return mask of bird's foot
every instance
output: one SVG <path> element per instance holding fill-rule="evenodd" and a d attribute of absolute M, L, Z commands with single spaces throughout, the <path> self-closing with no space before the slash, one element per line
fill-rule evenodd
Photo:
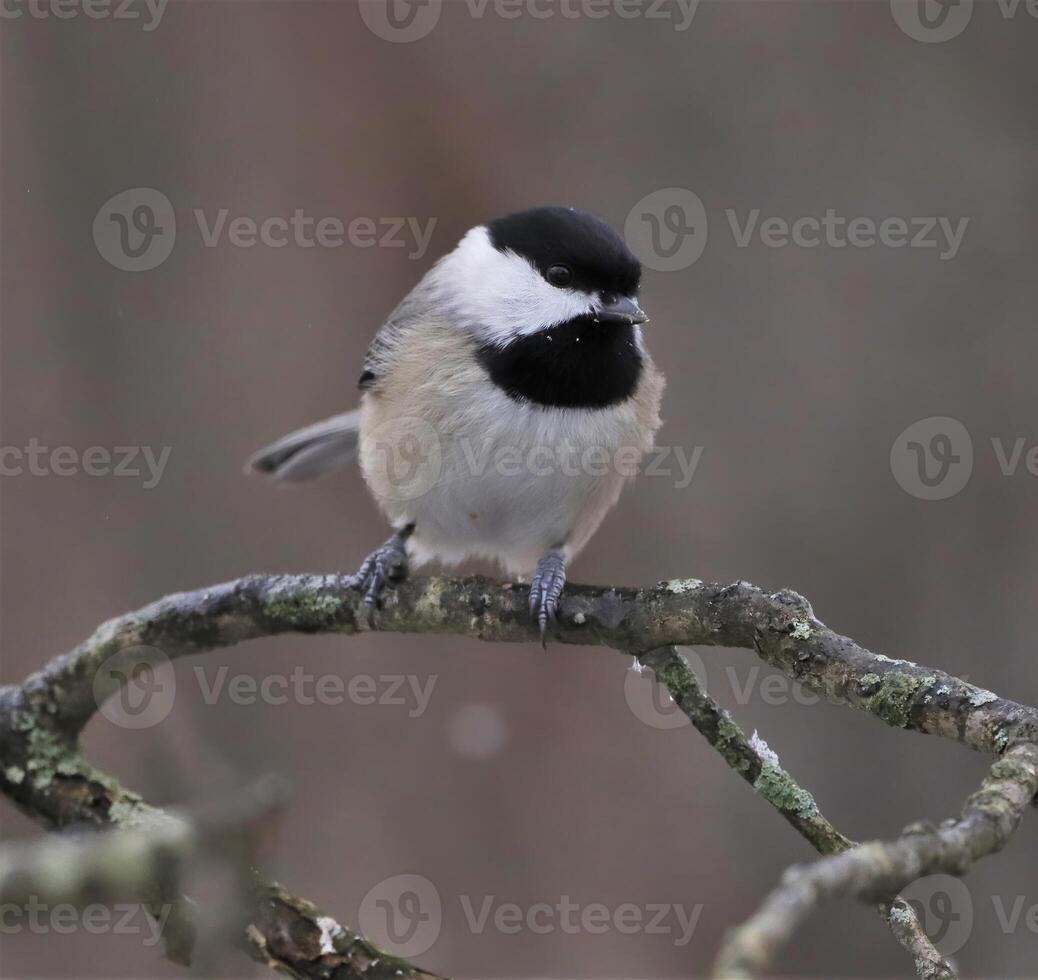
<path fill-rule="evenodd" d="M 364 603 L 370 609 L 369 618 L 377 606 L 382 593 L 387 586 L 396 586 L 405 580 L 409 572 L 406 545 L 407 539 L 414 530 L 414 525 L 409 525 L 397 532 L 382 545 L 367 557 L 356 574 L 350 577 L 348 586 L 364 592 Z"/>
<path fill-rule="evenodd" d="M 554 622 L 557 617 L 558 603 L 566 581 L 565 557 L 560 549 L 553 549 L 539 561 L 531 583 L 529 603 L 530 612 L 539 625 L 542 641 L 542 645 L 546 647 L 546 632 L 549 621 Z"/>

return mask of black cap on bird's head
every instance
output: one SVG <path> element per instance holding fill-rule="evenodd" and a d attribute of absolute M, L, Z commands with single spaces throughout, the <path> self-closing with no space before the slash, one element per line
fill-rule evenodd
<path fill-rule="evenodd" d="M 505 216 L 471 229 L 434 270 L 429 283 L 445 315 L 454 323 L 472 333 L 480 342 L 499 346 L 567 324 L 615 326 L 633 330 L 636 340 L 638 327 L 648 319 L 636 301 L 642 268 L 619 234 L 605 222 L 584 211 L 560 207 L 540 207 Z"/>
<path fill-rule="evenodd" d="M 643 323 L 648 319 L 636 302 L 641 276 L 641 266 L 620 235 L 608 224 L 590 213 L 573 208 L 546 206 L 518 212 L 493 220 L 486 226 L 491 244 L 500 252 L 511 253 L 527 260 L 550 286 L 583 294 L 593 298 L 591 314 L 596 320 L 634 324 Z"/>
<path fill-rule="evenodd" d="M 434 270 L 432 284 L 435 300 L 449 321 L 474 335 L 478 359 L 494 384 L 514 399 L 546 406 L 597 409 L 619 404 L 633 395 L 643 374 L 644 355 L 639 325 L 648 319 L 636 301 L 642 268 L 619 234 L 605 222 L 584 211 L 560 207 L 541 207 L 504 216 L 470 230 Z"/>

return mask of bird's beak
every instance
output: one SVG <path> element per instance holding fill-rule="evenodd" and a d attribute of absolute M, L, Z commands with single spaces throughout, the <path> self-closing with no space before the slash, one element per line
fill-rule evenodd
<path fill-rule="evenodd" d="M 624 296 L 620 296 L 605 303 L 593 311 L 593 316 L 596 321 L 632 325 L 647 322 L 649 318 L 636 302 Z"/>

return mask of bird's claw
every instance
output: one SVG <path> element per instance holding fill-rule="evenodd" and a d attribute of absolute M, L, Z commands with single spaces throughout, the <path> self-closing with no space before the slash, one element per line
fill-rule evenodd
<path fill-rule="evenodd" d="M 406 579 L 408 572 L 408 561 L 404 534 L 396 534 L 367 557 L 356 574 L 350 577 L 349 586 L 364 592 L 364 603 L 369 611 L 369 626 L 372 622 L 374 613 L 378 606 L 381 595 L 386 587 L 397 585 Z"/>
<path fill-rule="evenodd" d="M 530 612 L 539 626 L 542 644 L 546 649 L 546 634 L 548 623 L 556 621 L 559 600 L 566 581 L 565 559 L 561 551 L 553 550 L 540 560 L 531 583 L 529 603 Z"/>

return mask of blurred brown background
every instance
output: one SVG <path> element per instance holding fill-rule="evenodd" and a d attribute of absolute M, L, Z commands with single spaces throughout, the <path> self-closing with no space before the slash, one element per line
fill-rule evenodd
<path fill-rule="evenodd" d="M 157 22 L 138 0 L 139 20 L 24 16 L 2 20 L 2 446 L 172 447 L 161 478 L 4 474 L 0 680 L 12 683 L 110 618 L 168 593 L 259 571 L 350 571 L 386 534 L 355 470 L 284 493 L 242 475 L 245 456 L 285 430 L 352 406 L 364 347 L 383 316 L 468 226 L 539 202 L 580 205 L 623 228 L 630 209 L 655 190 L 687 187 L 703 201 L 710 228 L 703 256 L 675 272 L 645 271 L 648 343 L 669 377 L 661 444 L 703 453 L 691 484 L 646 476 L 631 488 L 571 572 L 575 581 L 638 584 L 681 575 L 799 589 L 827 623 L 878 651 L 932 663 L 1020 701 L 1038 702 L 1032 610 L 1038 598 L 1038 478 L 1026 469 L 1026 450 L 1038 443 L 1034 257 L 1038 19 L 981 1 L 959 36 L 926 44 L 899 27 L 888 3 L 703 2 L 684 31 L 676 3 L 629 19 L 572 2 L 551 17 L 447 0 L 431 32 L 409 44 L 378 37 L 351 2 L 171 2 Z M 176 664 L 176 702 L 161 723 L 131 732 L 98 717 L 86 733 L 90 756 L 157 803 L 190 799 L 235 774 L 286 773 L 295 791 L 268 870 L 351 925 L 370 890 L 399 873 L 426 877 L 442 901 L 442 929 L 419 963 L 463 978 L 702 976 L 725 929 L 750 913 L 787 864 L 810 858 L 809 848 L 688 728 L 668 729 L 627 677 L 628 661 L 610 652 L 388 636 L 278 639 Z M 909 821 L 955 814 L 986 762 L 958 745 L 895 731 L 852 711 L 807 702 L 745 652 L 700 650 L 711 691 L 762 734 L 842 830 L 857 838 L 894 834 Z M 933 927 L 951 935 L 965 976 L 1038 977 L 1038 938 L 1026 914 L 1038 901 L 1038 840 L 1032 820 L 1005 853 L 978 866 L 962 892 L 925 892 Z M 737 245 L 724 212 L 762 217 L 969 218 L 957 255 L 941 259 L 942 248 Z M 428 254 L 406 247 L 205 245 L 193 211 L 213 222 L 224 207 L 234 217 L 436 218 Z M 788 976 L 905 977 L 912 967 L 871 910 L 846 902 L 813 919 L 781 962 Z M 181 977 L 136 935 L 31 934 L 3 934 L 3 976 Z M 527 910 L 538 903 L 700 907 L 692 936 L 617 929 L 510 933 L 469 925 L 463 897 L 478 915 L 487 895 Z M 948 500 L 928 501 L 903 490 L 891 473 L 890 448 L 907 425 L 934 415 L 961 420 L 973 440 L 972 480 Z M 137 273 L 113 266 L 92 239 L 95 215 L 114 194 L 141 187 L 162 191 L 176 212 L 175 248 L 158 267 Z M 222 677 L 373 677 L 381 703 L 237 703 L 226 691 L 208 704 L 194 667 L 213 685 Z M 426 710 L 388 702 L 385 676 L 435 682 Z M 993 439 L 1025 445 L 1015 476 L 1001 472 Z M 4 838 L 36 834 L 31 822 L 3 806 Z M 242 959 L 239 976 L 266 975 Z"/>

